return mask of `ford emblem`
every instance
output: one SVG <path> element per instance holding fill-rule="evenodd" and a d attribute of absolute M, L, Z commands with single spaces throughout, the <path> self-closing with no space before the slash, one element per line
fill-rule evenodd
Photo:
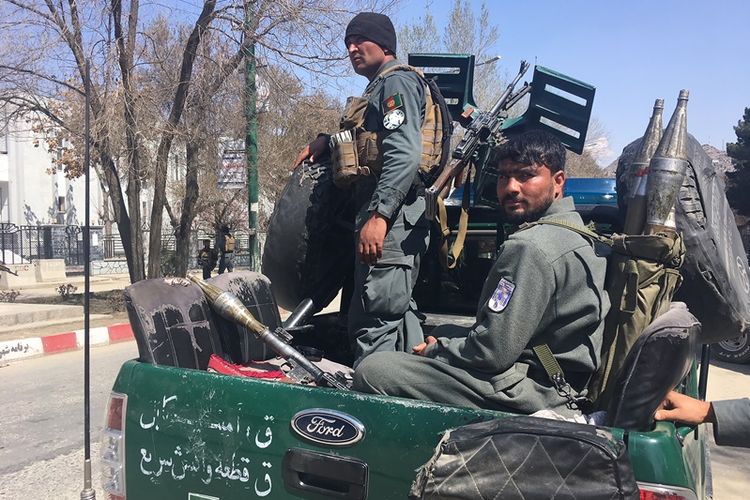
<path fill-rule="evenodd" d="M 305 439 L 316 443 L 334 446 L 350 446 L 362 440 L 365 434 L 365 429 L 362 423 L 353 417 L 338 411 L 320 408 L 315 408 L 302 411 L 294 415 L 291 421 L 291 428 L 296 434 Z"/>

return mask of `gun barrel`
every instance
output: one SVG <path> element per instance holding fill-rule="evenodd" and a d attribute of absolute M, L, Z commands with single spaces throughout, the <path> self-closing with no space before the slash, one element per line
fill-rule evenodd
<path fill-rule="evenodd" d="M 464 167 L 468 164 L 480 144 L 500 129 L 501 121 L 499 117 L 500 112 L 506 108 L 509 102 L 515 103 L 524 95 L 530 91 L 530 86 L 527 85 L 513 96 L 513 89 L 531 65 L 523 60 L 517 75 L 498 99 L 489 113 L 482 113 L 479 119 L 472 121 L 461 141 L 452 153 L 453 159 L 449 165 L 445 167 L 433 184 L 425 190 L 426 216 L 427 220 L 434 220 L 438 215 L 437 201 L 449 181 L 461 172 Z"/>
<path fill-rule="evenodd" d="M 522 61 L 520 67 L 519 71 L 515 78 L 512 80 L 508 86 L 491 110 L 489 114 L 494 117 L 504 106 L 506 102 L 510 96 L 514 88 L 526 72 L 531 65 L 526 61 Z"/>

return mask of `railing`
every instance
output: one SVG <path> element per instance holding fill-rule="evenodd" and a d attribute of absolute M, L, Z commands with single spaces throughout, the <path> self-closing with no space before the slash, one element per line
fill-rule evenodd
<path fill-rule="evenodd" d="M 44 258 L 51 258 L 52 251 L 51 246 L 48 242 L 52 237 L 45 238 L 43 227 L 35 226 L 20 226 L 10 223 L 0 223 L 0 260 L 6 264 L 20 264 L 29 263 L 33 260 Z"/>
<path fill-rule="evenodd" d="M 63 258 L 68 265 L 82 265 L 84 261 L 82 238 L 82 228 L 78 226 L 47 226 L 17 225 L 10 223 L 0 223 L 0 261 L 6 264 L 26 264 L 41 259 Z"/>
<path fill-rule="evenodd" d="M 0 223 L 0 262 L 7 264 L 27 264 L 40 259 L 63 258 L 68 265 L 81 266 L 84 262 L 82 234 L 83 230 L 82 226 L 72 225 L 17 225 L 10 223 Z M 115 259 L 124 258 L 125 252 L 119 234 L 101 236 L 101 248 L 97 250 L 96 244 L 92 243 L 92 260 L 101 259 Z M 236 239 L 234 266 L 243 267 L 250 267 L 249 237 L 247 232 L 238 231 L 233 233 Z M 204 239 L 209 239 L 213 248 L 216 243 L 216 235 L 196 231 L 192 231 L 189 240 L 190 267 L 197 267 L 196 257 Z M 175 253 L 175 234 L 165 231 L 162 235 L 162 247 L 165 254 Z M 265 233 L 260 233 L 259 240 L 261 251 L 265 240 Z M 144 235 L 144 242 L 148 241 L 147 231 Z M 100 236 L 102 228 L 97 228 Z"/>

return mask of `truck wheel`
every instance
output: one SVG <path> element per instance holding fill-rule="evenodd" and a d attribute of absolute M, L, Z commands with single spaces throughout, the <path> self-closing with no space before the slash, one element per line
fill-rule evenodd
<path fill-rule="evenodd" d="M 273 214 L 270 219 L 262 259 L 262 273 L 271 280 L 273 292 L 278 304 L 285 309 L 292 310 L 305 298 L 311 298 L 317 310 L 322 309 L 335 298 L 345 279 L 352 272 L 354 260 L 354 212 L 350 192 L 339 189 L 333 184 L 330 162 L 322 162 L 313 164 L 306 163 L 295 169 L 276 203 Z"/>
<path fill-rule="evenodd" d="M 735 363 L 750 363 L 750 335 L 746 334 L 735 338 L 722 341 L 712 345 L 711 351 L 718 360 Z"/>

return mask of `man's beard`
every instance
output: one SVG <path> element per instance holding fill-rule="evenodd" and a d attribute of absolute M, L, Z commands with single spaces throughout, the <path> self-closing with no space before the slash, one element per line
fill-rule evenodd
<path fill-rule="evenodd" d="M 506 212 L 504 204 L 501 205 L 501 209 L 503 221 L 514 224 L 519 225 L 523 223 L 536 221 L 544 215 L 554 201 L 554 194 L 551 193 L 548 197 L 540 201 L 538 206 L 531 208 L 527 208 L 522 212 L 510 213 Z"/>

